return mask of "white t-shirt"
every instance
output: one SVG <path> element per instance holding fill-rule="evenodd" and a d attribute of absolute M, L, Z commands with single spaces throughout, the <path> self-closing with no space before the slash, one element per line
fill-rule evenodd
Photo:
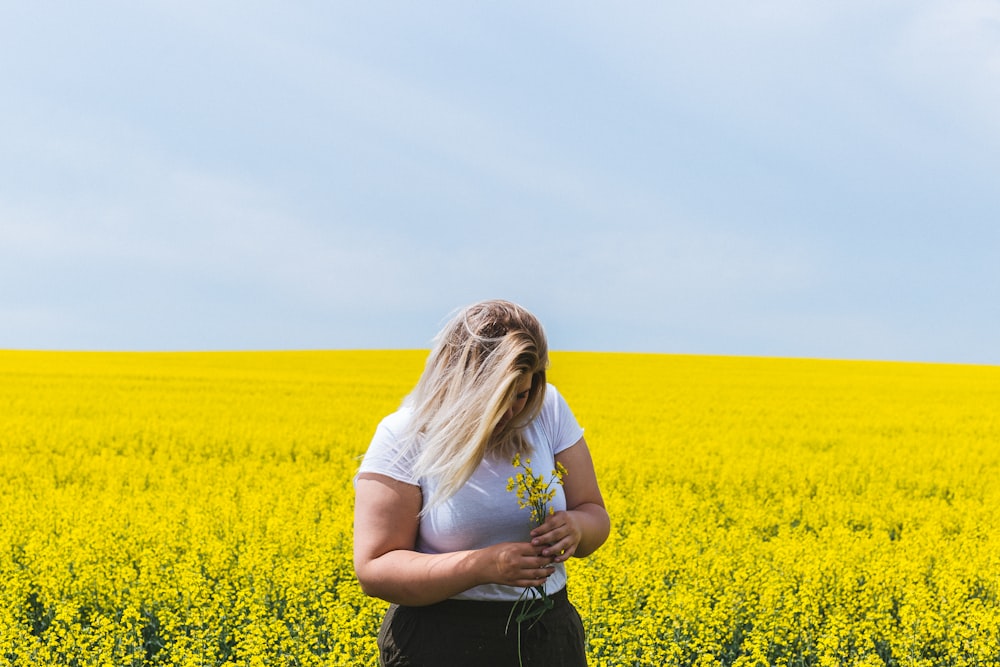
<path fill-rule="evenodd" d="M 519 508 L 516 493 L 507 489 L 508 479 L 522 470 L 513 468 L 512 462 L 487 456 L 464 486 L 452 497 L 436 506 L 420 518 L 415 550 L 422 553 L 435 554 L 483 548 L 497 543 L 529 541 L 532 527 L 529 508 Z M 532 452 L 521 459 L 529 459 L 534 475 L 544 475 L 548 479 L 555 467 L 555 455 L 578 442 L 584 433 L 566 402 L 553 385 L 547 385 L 542 408 L 538 416 L 526 427 L 524 434 Z M 436 486 L 433 480 L 415 478 L 412 471 L 413 457 L 399 456 L 404 444 L 401 439 L 412 413 L 404 406 L 381 421 L 358 472 L 382 474 L 402 482 L 420 487 L 425 500 L 430 497 Z M 523 593 L 523 588 L 489 584 L 475 587 L 455 596 L 456 599 L 514 601 Z M 558 564 L 546 584 L 546 592 L 555 593 L 566 585 L 565 565 Z M 552 483 L 557 495 L 548 505 L 558 511 L 567 509 L 562 486 Z"/>

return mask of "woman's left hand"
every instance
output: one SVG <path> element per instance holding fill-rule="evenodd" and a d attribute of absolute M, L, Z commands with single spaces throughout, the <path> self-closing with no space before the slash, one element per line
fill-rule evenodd
<path fill-rule="evenodd" d="M 564 562 L 574 555 L 582 537 L 582 526 L 573 512 L 559 511 L 547 517 L 545 522 L 530 532 L 532 546 L 545 546 L 542 556 L 551 557 L 553 563 Z"/>
<path fill-rule="evenodd" d="M 547 517 L 544 522 L 530 533 L 531 544 L 536 547 L 543 547 L 542 557 L 552 558 L 553 563 L 565 562 L 571 557 L 587 557 L 605 542 L 610 533 L 610 520 L 597 481 L 592 461 L 585 441 L 582 436 L 578 442 L 556 454 L 555 461 L 563 467 L 566 472 L 563 484 L 566 502 L 566 511 L 558 511 Z"/>

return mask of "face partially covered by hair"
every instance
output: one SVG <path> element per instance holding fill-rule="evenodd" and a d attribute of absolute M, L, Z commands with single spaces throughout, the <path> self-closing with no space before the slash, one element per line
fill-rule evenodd
<path fill-rule="evenodd" d="M 409 399 L 414 409 L 414 428 L 424 443 L 418 464 L 420 472 L 440 476 L 447 492 L 464 482 L 487 453 L 509 457 L 527 449 L 520 430 L 536 417 L 541 408 L 546 384 L 547 342 L 540 322 L 525 309 L 509 301 L 496 300 L 477 303 L 462 309 L 439 333 L 421 379 Z"/>
<path fill-rule="evenodd" d="M 439 341 L 439 346 L 449 359 L 450 372 L 458 376 L 452 378 L 469 396 L 485 392 L 491 394 L 490 404 L 481 406 L 484 419 L 495 426 L 498 436 L 506 425 L 516 426 L 527 422 L 523 420 L 511 421 L 529 406 L 537 408 L 533 400 L 544 388 L 547 360 L 547 344 L 541 325 L 533 315 L 521 307 L 508 301 L 495 300 L 474 304 L 461 311 L 445 329 Z M 537 413 L 537 409 L 528 410 L 528 422 Z"/>
<path fill-rule="evenodd" d="M 499 432 L 516 417 L 522 413 L 527 404 L 533 388 L 533 374 L 525 374 L 518 377 L 514 387 L 514 394 L 511 399 L 506 410 L 503 413 L 495 429 L 495 435 Z"/>

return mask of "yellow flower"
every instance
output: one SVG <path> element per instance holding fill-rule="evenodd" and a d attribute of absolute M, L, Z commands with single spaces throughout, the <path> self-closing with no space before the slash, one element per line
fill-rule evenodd
<path fill-rule="evenodd" d="M 590 446 L 615 528 L 607 545 L 571 567 L 573 601 L 583 617 L 590 665 L 900 665 L 911 667 L 991 665 L 1000 653 L 1000 535 L 995 526 L 1000 494 L 999 366 L 570 353 L 554 378 L 594 437 Z M 73 353 L 0 351 L 0 466 L 5 484 L 0 495 L 0 663 L 96 666 L 143 663 L 185 665 L 216 663 L 375 666 L 376 637 L 387 603 L 365 596 L 351 573 L 351 480 L 374 424 L 406 392 L 425 361 L 426 352 L 190 353 Z M 515 466 L 529 492 L 518 500 L 528 524 L 532 501 L 547 502 L 556 484 L 538 490 L 538 476 L 521 468 Z M 628 398 L 609 411 L 603 395 L 612 379 Z M 530 588 L 525 614 L 545 609 L 539 593 Z"/>
<path fill-rule="evenodd" d="M 554 514 L 554 508 L 548 505 L 555 497 L 556 491 L 552 484 L 563 484 L 563 478 L 566 474 L 566 468 L 558 461 L 548 480 L 544 475 L 535 475 L 531 467 L 531 459 L 521 460 L 520 455 L 515 455 L 512 461 L 513 466 L 521 470 L 507 480 L 507 492 L 516 492 L 519 508 L 530 508 L 530 516 L 533 524 L 538 524 L 546 516 Z"/>

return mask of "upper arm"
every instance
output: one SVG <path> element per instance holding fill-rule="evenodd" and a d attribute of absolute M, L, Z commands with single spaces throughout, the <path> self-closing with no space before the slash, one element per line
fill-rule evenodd
<path fill-rule="evenodd" d="M 361 579 L 363 569 L 367 563 L 391 551 L 398 550 L 411 550 L 415 548 L 422 497 L 420 488 L 380 474 L 362 473 L 357 476 L 355 487 L 354 534 L 354 557 L 355 569 Z"/>
<path fill-rule="evenodd" d="M 592 459 L 585 440 L 582 436 L 575 444 L 556 454 L 555 461 L 565 467 L 567 472 L 563 479 L 563 487 L 566 499 L 567 510 L 572 510 L 584 504 L 594 504 L 604 508 L 604 503 L 597 479 Z"/>

